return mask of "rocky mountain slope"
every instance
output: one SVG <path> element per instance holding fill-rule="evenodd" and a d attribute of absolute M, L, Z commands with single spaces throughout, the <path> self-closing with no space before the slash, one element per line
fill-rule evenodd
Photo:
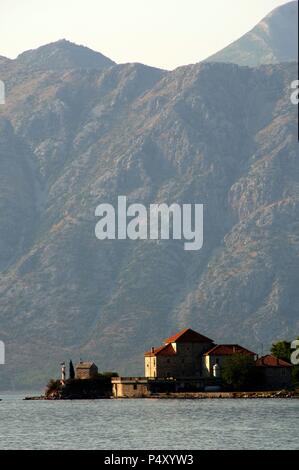
<path fill-rule="evenodd" d="M 259 65 L 294 61 L 298 60 L 298 0 L 287 3 L 279 7 L 274 10 L 259 23 L 255 28 L 233 43 L 208 59 L 209 61 L 235 63 L 240 65 L 255 66 Z"/>
<path fill-rule="evenodd" d="M 50 375 L 57 375 L 59 361 L 68 359 L 91 358 L 103 369 L 116 369 L 122 373 L 142 373 L 142 352 L 179 329 L 189 325 L 217 341 L 238 342 L 257 350 L 278 338 L 295 336 L 298 329 L 299 175 L 296 107 L 290 103 L 290 84 L 297 75 L 297 63 L 246 68 L 232 64 L 206 63 L 182 67 L 170 73 L 138 64 L 112 65 L 108 62 L 103 68 L 75 66 L 67 61 L 61 66 L 36 67 L 39 55 L 32 52 L 33 62 L 18 59 L 0 66 L 0 74 L 7 87 L 7 103 L 0 107 L 0 337 L 6 344 L 7 365 L 0 368 L 1 387 L 42 385 Z M 198 252 L 186 252 L 179 241 L 98 241 L 95 236 L 95 207 L 102 202 L 115 203 L 118 195 L 127 195 L 129 202 L 204 203 L 204 248 Z M 56 54 L 55 44 L 44 49 L 50 57 Z"/>
<path fill-rule="evenodd" d="M 17 60 L 18 64 L 26 67 L 31 70 L 47 70 L 51 69 L 58 70 L 64 70 L 67 68 L 102 69 L 116 64 L 114 62 L 105 56 L 86 47 L 77 45 L 67 40 L 63 39 L 56 42 L 42 46 L 35 50 L 26 51 L 18 56 Z"/>

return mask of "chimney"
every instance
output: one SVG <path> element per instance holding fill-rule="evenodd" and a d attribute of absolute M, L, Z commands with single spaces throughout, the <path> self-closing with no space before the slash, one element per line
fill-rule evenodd
<path fill-rule="evenodd" d="M 153 346 L 151 349 L 151 353 L 154 353 L 155 352 L 155 348 Z"/>

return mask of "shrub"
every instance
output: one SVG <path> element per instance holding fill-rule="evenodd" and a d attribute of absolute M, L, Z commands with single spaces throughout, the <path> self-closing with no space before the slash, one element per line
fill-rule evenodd
<path fill-rule="evenodd" d="M 230 388 L 237 390 L 240 390 L 246 388 L 251 388 L 260 385 L 261 383 L 260 371 L 258 369 L 255 365 L 253 358 L 251 356 L 236 354 L 228 357 L 223 361 L 223 365 L 221 371 L 221 377 L 224 384 Z"/>
<path fill-rule="evenodd" d="M 46 388 L 45 395 L 47 397 L 59 394 L 59 393 L 61 390 L 61 384 L 60 380 L 51 379 L 48 383 Z"/>
<path fill-rule="evenodd" d="M 107 371 L 108 372 L 103 372 L 102 375 L 106 377 L 112 378 L 115 377 L 119 377 L 119 374 L 117 372 L 113 372 Z"/>

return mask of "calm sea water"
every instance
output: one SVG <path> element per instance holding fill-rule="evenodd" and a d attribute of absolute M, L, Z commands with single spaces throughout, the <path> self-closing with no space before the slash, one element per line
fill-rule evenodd
<path fill-rule="evenodd" d="M 109 400 L 87 401 L 22 401 L 22 395 L 0 395 L 0 449 L 101 449 L 105 450 L 164 449 L 170 450 L 217 449 L 299 449 L 299 400 L 184 400 Z"/>

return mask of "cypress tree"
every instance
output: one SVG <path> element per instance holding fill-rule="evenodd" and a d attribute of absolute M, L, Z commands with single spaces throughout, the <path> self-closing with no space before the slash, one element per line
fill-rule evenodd
<path fill-rule="evenodd" d="M 75 377 L 75 372 L 72 360 L 70 360 L 69 365 L 69 378 L 73 380 Z"/>

